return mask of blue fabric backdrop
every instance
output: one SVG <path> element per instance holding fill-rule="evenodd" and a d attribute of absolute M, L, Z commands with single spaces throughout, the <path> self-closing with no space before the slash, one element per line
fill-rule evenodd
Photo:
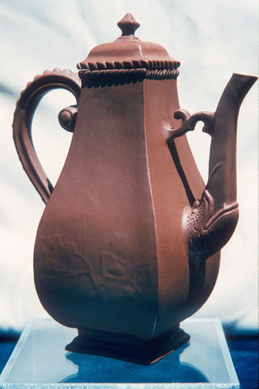
<path fill-rule="evenodd" d="M 233 363 L 242 389 L 258 389 L 258 339 L 252 338 L 229 338 L 228 343 Z M 0 375 L 2 370 L 7 362 L 15 346 L 16 342 L 9 339 L 3 339 L 2 340 L 0 336 Z"/>

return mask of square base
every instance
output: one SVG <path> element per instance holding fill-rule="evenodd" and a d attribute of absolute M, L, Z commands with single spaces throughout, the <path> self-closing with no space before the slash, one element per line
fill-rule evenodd
<path fill-rule="evenodd" d="M 77 335 L 77 330 L 64 327 L 52 320 L 36 320 L 27 324 L 7 364 L 0 377 L 0 388 L 7 389 L 43 388 L 108 389 L 176 389 L 190 388 L 203 389 L 221 388 L 236 389 L 240 388 L 220 321 L 216 319 L 208 319 L 190 318 L 180 324 L 181 328 L 192 336 L 190 342 L 151 365 L 147 366 L 137 365 L 132 363 L 105 357 L 67 352 L 64 347 Z"/>
<path fill-rule="evenodd" d="M 185 344 L 190 340 L 190 336 L 187 334 L 177 325 L 171 330 L 148 341 L 144 341 L 134 336 L 122 334 L 115 334 L 107 332 L 92 330 L 83 330 L 79 329 L 79 334 L 65 349 L 70 352 L 87 354 L 118 359 L 123 361 L 135 363 L 143 365 L 148 365 L 156 362 L 169 353 L 176 350 Z"/>

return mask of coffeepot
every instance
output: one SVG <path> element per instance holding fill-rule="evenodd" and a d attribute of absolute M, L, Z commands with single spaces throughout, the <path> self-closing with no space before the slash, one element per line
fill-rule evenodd
<path fill-rule="evenodd" d="M 180 329 L 179 323 L 196 312 L 207 300 L 215 284 L 219 268 L 220 250 L 230 238 L 238 221 L 238 205 L 236 199 L 236 129 L 238 112 L 243 99 L 257 77 L 234 74 L 225 88 L 215 113 L 201 112 L 191 115 L 186 110 L 180 109 L 177 92 L 177 79 L 180 63 L 172 58 L 161 45 L 142 41 L 133 34 L 140 24 L 128 13 L 118 24 L 123 34 L 113 42 L 99 45 L 91 50 L 86 59 L 78 64 L 78 75 L 66 70 L 55 69 L 36 76 L 21 94 L 14 114 L 13 131 L 16 148 L 24 169 L 46 205 L 38 228 L 34 253 L 34 276 L 37 293 L 44 308 L 58 323 L 78 329 L 78 336 L 65 348 L 69 351 L 104 355 L 148 365 L 189 341 L 190 336 Z M 63 87 L 75 96 L 77 104 L 63 109 L 59 114 L 59 122 L 64 129 L 73 133 L 70 148 L 58 181 L 53 189 L 38 159 L 32 142 L 31 127 L 33 115 L 41 98 L 50 90 Z M 194 130 L 198 120 L 204 123 L 203 131 L 211 136 L 208 182 L 205 186 L 197 168 L 186 137 L 186 132 Z"/>

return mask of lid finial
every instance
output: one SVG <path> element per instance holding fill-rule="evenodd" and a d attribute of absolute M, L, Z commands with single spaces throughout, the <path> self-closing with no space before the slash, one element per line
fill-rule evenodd
<path fill-rule="evenodd" d="M 140 24 L 136 21 L 132 15 L 133 14 L 128 13 L 123 17 L 124 18 L 117 23 L 118 27 L 122 30 L 122 36 L 125 36 L 134 35 L 135 31 L 139 28 Z"/>

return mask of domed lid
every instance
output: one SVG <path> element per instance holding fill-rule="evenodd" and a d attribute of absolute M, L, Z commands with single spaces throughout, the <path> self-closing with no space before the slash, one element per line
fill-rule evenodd
<path fill-rule="evenodd" d="M 156 43 L 144 42 L 134 35 L 135 31 L 140 25 L 129 12 L 124 17 L 118 24 L 119 27 L 122 31 L 122 35 L 114 41 L 110 43 L 101 44 L 92 49 L 86 59 L 77 65 L 80 70 L 87 69 L 91 71 L 99 70 L 118 69 L 138 69 L 161 70 L 165 69 L 174 70 L 178 68 L 180 64 L 180 62 L 173 60 L 169 55 L 163 46 Z"/>

